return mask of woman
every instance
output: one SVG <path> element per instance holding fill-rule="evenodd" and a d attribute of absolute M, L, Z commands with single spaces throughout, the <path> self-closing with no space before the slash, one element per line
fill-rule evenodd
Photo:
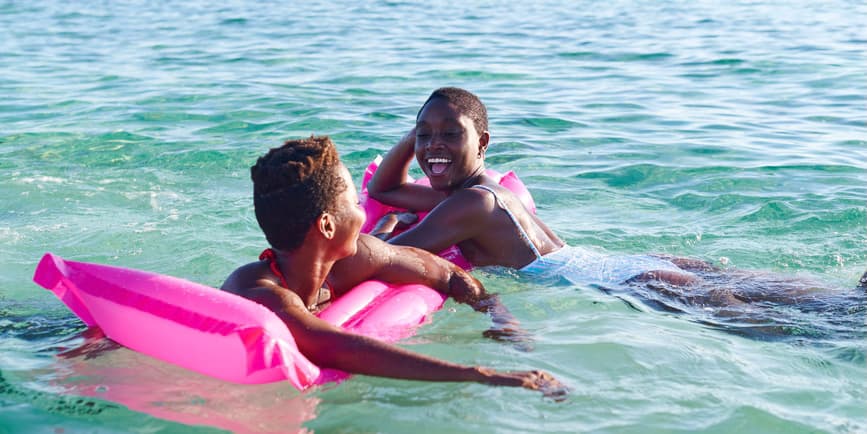
<path fill-rule="evenodd" d="M 528 271 L 547 268 L 561 256 L 571 256 L 574 251 L 561 249 L 566 244 L 536 216 L 528 211 L 514 194 L 485 173 L 484 155 L 490 141 L 486 108 L 476 96 L 466 90 L 455 88 L 442 88 L 433 92 L 418 113 L 416 126 L 394 147 L 387 153 L 367 187 L 370 197 L 386 204 L 415 211 L 431 211 L 417 226 L 394 237 L 390 236 L 402 216 L 390 214 L 377 225 L 372 234 L 393 244 L 418 247 L 433 252 L 439 252 L 454 244 L 458 245 L 463 255 L 475 266 L 496 265 Z M 638 262 L 622 272 L 622 281 L 652 272 L 654 278 L 672 280 L 681 284 L 693 278 L 670 261 L 650 256 L 634 256 Z M 405 182 L 413 155 L 430 181 L 430 187 Z"/>
<path fill-rule="evenodd" d="M 472 306 L 477 310 L 490 312 L 496 325 L 503 327 L 515 326 L 515 322 L 494 296 L 486 294 L 481 284 L 458 267 L 419 249 L 391 246 L 373 237 L 359 234 L 365 215 L 359 208 L 354 186 L 346 168 L 340 163 L 336 149 L 328 137 L 312 137 L 308 139 L 289 141 L 260 158 L 251 169 L 256 217 L 271 247 L 264 252 L 258 261 L 240 267 L 228 277 L 222 288 L 260 303 L 272 310 L 287 324 L 301 353 L 317 365 L 359 374 L 428 381 L 467 381 L 540 390 L 547 395 L 558 396 L 565 393 L 565 388 L 549 374 L 541 371 L 500 372 L 487 368 L 458 365 L 422 355 L 373 339 L 347 332 L 316 317 L 313 313 L 361 282 L 376 279 L 392 283 L 417 283 L 429 286 Z"/>
<path fill-rule="evenodd" d="M 580 247 L 567 246 L 536 216 L 525 208 L 516 196 L 485 174 L 484 156 L 490 140 L 485 105 L 471 92 L 456 88 L 442 88 L 434 91 L 418 112 L 416 126 L 387 153 L 367 186 L 369 196 L 385 204 L 414 211 L 431 211 L 417 226 L 392 237 L 391 233 L 407 218 L 406 214 L 389 214 L 379 221 L 372 234 L 393 244 L 417 247 L 437 253 L 455 244 L 474 266 L 496 265 L 516 269 L 524 276 L 565 278 L 573 283 L 595 285 L 607 290 L 625 288 L 656 308 L 678 311 L 690 306 L 709 307 L 716 318 L 733 318 L 749 324 L 768 322 L 754 315 L 753 308 L 763 303 L 812 305 L 821 311 L 824 303 L 814 304 L 817 286 L 804 281 L 757 273 L 721 270 L 703 261 L 659 255 L 607 255 Z M 407 182 L 408 171 L 413 155 L 430 182 L 430 187 Z M 863 306 L 864 275 L 858 291 L 843 304 L 855 301 Z"/>

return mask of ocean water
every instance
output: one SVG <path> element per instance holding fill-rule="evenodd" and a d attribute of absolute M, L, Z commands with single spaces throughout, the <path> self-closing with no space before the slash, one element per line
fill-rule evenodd
<path fill-rule="evenodd" d="M 695 315 L 663 312 L 623 297 L 576 285 L 532 283 L 504 273 L 477 273 L 535 336 L 535 350 L 527 354 L 481 336 L 489 321 L 452 301 L 404 346 L 445 359 L 501 369 L 547 369 L 574 389 L 566 402 L 552 402 L 531 391 L 468 384 L 407 382 L 362 376 L 301 394 L 285 383 L 243 387 L 203 377 L 103 341 L 87 342 L 83 325 L 53 296 L 30 281 L 37 261 L 47 250 L 71 259 L 145 269 L 217 286 L 233 268 L 254 259 L 266 243 L 253 218 L 249 167 L 258 156 L 287 138 L 329 133 L 356 179 L 370 160 L 387 149 L 412 126 L 417 109 L 435 87 L 453 85 L 473 90 L 487 104 L 491 121 L 490 168 L 516 171 L 532 191 L 543 219 L 569 243 L 612 253 L 660 253 L 701 258 L 722 266 L 813 279 L 836 294 L 850 290 L 867 267 L 867 33 L 867 5 L 860 1 L 755 1 L 463 2 L 367 1 L 355 2 L 63 2 L 0 1 L 0 303 L 0 433 L 352 432 L 599 433 L 707 432 L 860 433 L 867 431 L 867 349 L 863 309 L 850 309 L 847 333 L 795 334 L 784 339 L 753 339 L 702 323 Z"/>

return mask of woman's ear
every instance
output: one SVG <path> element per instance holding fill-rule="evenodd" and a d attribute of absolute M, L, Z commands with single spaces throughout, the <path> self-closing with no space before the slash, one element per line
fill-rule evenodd
<path fill-rule="evenodd" d="M 484 131 L 479 138 L 479 143 L 478 158 L 482 158 L 486 152 L 490 139 L 490 135 L 488 131 Z"/>
<path fill-rule="evenodd" d="M 321 214 L 317 220 L 317 228 L 324 238 L 331 240 L 334 236 L 336 231 L 336 226 L 334 216 L 327 212 L 322 214 Z"/>

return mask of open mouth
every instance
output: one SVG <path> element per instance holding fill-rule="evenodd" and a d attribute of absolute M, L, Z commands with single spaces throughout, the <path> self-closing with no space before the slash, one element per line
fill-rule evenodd
<path fill-rule="evenodd" d="M 430 169 L 430 173 L 434 175 L 440 175 L 444 173 L 448 168 L 453 160 L 446 158 L 428 158 L 427 161 Z"/>

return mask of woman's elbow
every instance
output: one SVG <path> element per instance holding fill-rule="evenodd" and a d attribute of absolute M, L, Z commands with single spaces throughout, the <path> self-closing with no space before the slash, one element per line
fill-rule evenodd
<path fill-rule="evenodd" d="M 382 190 L 381 190 L 370 185 L 368 185 L 367 188 L 368 197 L 375 200 L 380 201 L 381 201 L 383 193 Z"/>

